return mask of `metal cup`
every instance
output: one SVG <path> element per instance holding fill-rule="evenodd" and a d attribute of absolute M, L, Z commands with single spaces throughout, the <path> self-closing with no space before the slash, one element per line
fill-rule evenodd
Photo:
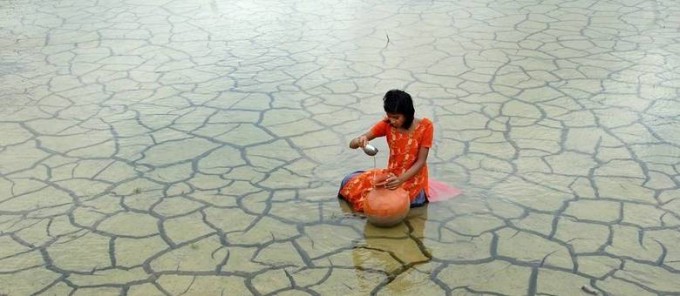
<path fill-rule="evenodd" d="M 366 146 L 362 148 L 365 153 L 370 156 L 374 156 L 378 153 L 378 149 L 375 147 L 369 144 L 366 145 Z"/>

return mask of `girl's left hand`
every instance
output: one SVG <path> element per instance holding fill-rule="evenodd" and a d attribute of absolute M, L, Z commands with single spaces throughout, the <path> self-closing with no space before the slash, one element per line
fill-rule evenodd
<path fill-rule="evenodd" d="M 385 186 L 388 189 L 397 189 L 403 182 L 400 178 L 393 174 L 390 174 L 386 181 Z"/>

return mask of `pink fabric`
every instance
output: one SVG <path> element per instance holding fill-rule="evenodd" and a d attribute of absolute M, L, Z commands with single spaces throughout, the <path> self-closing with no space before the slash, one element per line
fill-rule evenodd
<path fill-rule="evenodd" d="M 429 178 L 428 182 L 429 190 L 429 196 L 428 200 L 431 202 L 435 202 L 447 200 L 455 197 L 461 194 L 462 192 L 461 190 L 451 186 L 445 183 Z"/>

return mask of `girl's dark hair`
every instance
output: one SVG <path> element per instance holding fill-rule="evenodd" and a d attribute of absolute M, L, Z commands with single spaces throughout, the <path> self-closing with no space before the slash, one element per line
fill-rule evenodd
<path fill-rule="evenodd" d="M 384 104 L 384 109 L 386 113 L 401 114 L 405 116 L 405 121 L 402 128 L 409 129 L 414 120 L 415 108 L 414 110 L 413 102 L 411 96 L 407 93 L 401 90 L 394 89 L 387 91 L 383 98 Z"/>

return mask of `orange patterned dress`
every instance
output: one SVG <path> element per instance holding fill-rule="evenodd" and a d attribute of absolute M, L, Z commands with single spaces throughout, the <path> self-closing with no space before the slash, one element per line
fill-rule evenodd
<path fill-rule="evenodd" d="M 417 124 L 414 130 L 410 132 L 402 132 L 393 127 L 386 121 L 381 121 L 374 125 L 371 130 L 372 134 L 376 137 L 380 137 L 385 136 L 390 150 L 387 169 L 377 169 L 369 170 L 355 176 L 349 177 L 340 190 L 339 195 L 351 204 L 353 209 L 359 212 L 363 212 L 363 206 L 364 200 L 369 191 L 373 188 L 373 182 L 376 174 L 392 173 L 399 177 L 406 171 L 416 162 L 419 151 L 421 147 L 431 148 L 433 141 L 433 124 L 429 119 L 423 118 Z M 400 186 L 409 192 L 410 200 L 413 204 L 416 198 L 421 195 L 429 196 L 428 185 L 428 168 L 426 163 L 419 172 Z"/>

